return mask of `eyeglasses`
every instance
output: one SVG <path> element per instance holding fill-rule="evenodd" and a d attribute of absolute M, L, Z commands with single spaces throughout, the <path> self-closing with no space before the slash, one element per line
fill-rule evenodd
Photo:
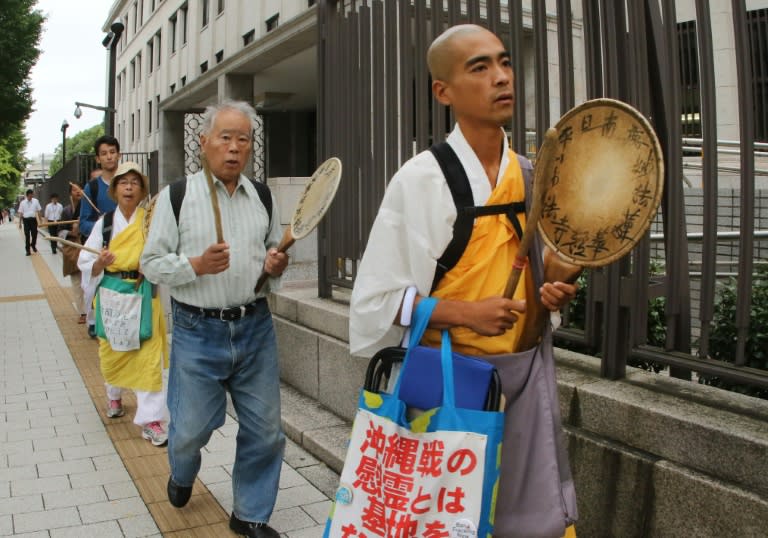
<path fill-rule="evenodd" d="M 139 179 L 135 179 L 123 178 L 117 181 L 117 185 L 122 186 L 132 185 L 133 186 L 142 186 L 143 182 Z"/>

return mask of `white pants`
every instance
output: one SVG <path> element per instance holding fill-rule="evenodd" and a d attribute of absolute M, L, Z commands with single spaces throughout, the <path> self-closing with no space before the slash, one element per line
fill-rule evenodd
<path fill-rule="evenodd" d="M 168 421 L 168 412 L 166 404 L 166 397 L 164 391 L 155 392 L 139 391 L 135 391 L 137 402 L 137 410 L 133 422 L 140 426 L 156 421 Z M 110 400 L 117 400 L 121 399 L 123 389 L 109 384 L 105 382 L 107 397 Z"/>
<path fill-rule="evenodd" d="M 86 316 L 87 324 L 90 325 L 95 325 L 95 313 L 93 307 L 94 294 L 84 292 L 84 304 Z"/>

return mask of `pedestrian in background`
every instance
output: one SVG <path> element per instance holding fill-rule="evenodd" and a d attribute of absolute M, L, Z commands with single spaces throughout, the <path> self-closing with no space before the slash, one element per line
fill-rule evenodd
<path fill-rule="evenodd" d="M 77 265 L 80 249 L 67 245 L 62 245 L 62 266 L 63 276 L 69 276 L 75 300 L 75 306 L 79 314 L 78 323 L 85 324 L 86 318 L 83 290 L 81 286 L 81 273 Z M 62 221 L 79 221 L 80 207 L 82 196 L 82 191 L 77 185 L 70 185 L 70 204 L 64 207 L 62 214 Z M 58 236 L 75 243 L 80 243 L 79 222 L 61 225 Z"/>
<path fill-rule="evenodd" d="M 26 191 L 26 197 L 19 204 L 19 212 L 21 216 L 19 227 L 23 224 L 25 240 L 25 246 L 26 256 L 30 255 L 30 249 L 37 253 L 36 243 L 38 232 L 38 223 L 42 209 L 38 200 L 33 197 L 34 192 L 31 188 Z"/>
<path fill-rule="evenodd" d="M 44 221 L 48 224 L 47 229 L 48 234 L 52 236 L 57 236 L 58 232 L 58 225 L 50 223 L 55 223 L 61 220 L 63 210 L 63 206 L 59 201 L 58 193 L 52 193 L 50 196 L 50 201 L 46 206 L 44 212 Z M 52 253 L 57 254 L 57 241 L 50 241 Z"/>

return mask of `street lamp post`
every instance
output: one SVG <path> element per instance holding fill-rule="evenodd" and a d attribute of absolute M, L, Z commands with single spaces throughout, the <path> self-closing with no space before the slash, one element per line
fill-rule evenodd
<path fill-rule="evenodd" d="M 109 67 L 108 80 L 107 107 L 109 110 L 106 115 L 105 130 L 105 135 L 114 136 L 115 89 L 116 63 L 117 46 L 124 28 L 123 22 L 118 18 L 110 26 L 111 31 L 107 36 L 102 43 L 109 49 Z"/>
<path fill-rule="evenodd" d="M 66 163 L 66 130 L 68 129 L 69 125 L 66 119 L 64 119 L 61 124 L 62 140 L 62 168 Z"/>
<path fill-rule="evenodd" d="M 104 130 L 106 135 L 114 136 L 114 115 L 116 111 L 115 106 L 115 83 L 116 61 L 117 46 L 124 29 L 124 24 L 119 18 L 112 23 L 111 30 L 102 41 L 102 45 L 109 50 L 109 66 L 108 81 L 107 106 L 100 106 L 79 102 L 75 102 L 76 108 L 74 112 L 75 118 L 79 119 L 82 115 L 81 107 L 84 107 L 104 111 L 105 115 L 104 120 Z"/>
<path fill-rule="evenodd" d="M 115 112 L 115 108 L 111 107 L 98 106 L 76 101 L 75 103 L 76 107 L 73 114 L 78 120 L 83 114 L 81 107 L 89 108 L 106 112 L 105 113 L 105 118 L 104 122 L 105 126 L 105 133 L 107 133 L 106 129 L 109 123 L 108 117 Z"/>

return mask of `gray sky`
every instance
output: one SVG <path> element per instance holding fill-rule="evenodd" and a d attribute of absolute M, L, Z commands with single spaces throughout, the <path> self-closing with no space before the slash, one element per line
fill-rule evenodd
<path fill-rule="evenodd" d="M 79 120 L 74 117 L 75 101 L 101 106 L 106 105 L 106 75 L 108 55 L 101 42 L 105 35 L 101 29 L 114 0 L 39 0 L 36 7 L 48 16 L 40 43 L 41 55 L 30 74 L 34 101 L 34 111 L 26 123 L 25 132 L 28 139 L 26 157 L 32 159 L 39 159 L 41 153 L 53 153 L 62 140 L 61 125 L 65 118 L 69 124 L 68 137 L 104 121 L 103 112 L 82 107 L 83 115 Z"/>

